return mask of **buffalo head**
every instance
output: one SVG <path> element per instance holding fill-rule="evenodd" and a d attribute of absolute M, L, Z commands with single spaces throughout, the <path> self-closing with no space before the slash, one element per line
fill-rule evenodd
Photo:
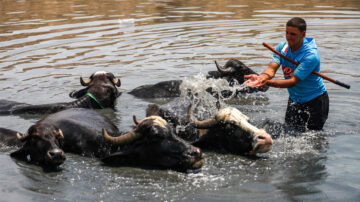
<path fill-rule="evenodd" d="M 216 68 L 217 66 L 217 71 L 209 71 L 208 74 L 207 78 L 213 78 L 217 79 L 219 78 L 226 79 L 229 83 L 230 86 L 234 86 L 236 84 L 243 84 L 245 80 L 244 76 L 247 75 L 253 74 L 257 74 L 256 72 L 248 67 L 243 63 L 240 61 L 236 59 L 231 59 L 226 62 L 225 66 L 220 66 L 215 60 Z M 263 91 L 263 92 L 267 91 L 269 87 L 267 86 L 256 88 L 248 86 L 246 86 L 242 89 L 236 90 L 236 94 L 252 93 L 254 92 Z M 224 91 L 220 93 L 223 97 L 227 97 L 232 96 L 233 92 L 228 91 Z M 206 90 L 215 96 L 216 96 L 216 92 L 215 92 L 210 88 Z"/>
<path fill-rule="evenodd" d="M 227 80 L 232 83 L 235 78 L 239 84 L 241 84 L 245 81 L 244 79 L 244 75 L 253 74 L 258 74 L 243 63 L 240 61 L 236 59 L 231 59 L 226 62 L 225 66 L 222 66 L 217 63 L 217 61 L 215 61 L 216 66 L 218 71 L 212 71 L 208 72 L 209 76 L 207 77 L 218 78 L 222 78 Z"/>
<path fill-rule="evenodd" d="M 98 71 L 94 73 L 85 81 L 82 77 L 80 77 L 80 81 L 81 85 L 86 87 L 86 88 L 76 91 L 70 92 L 69 96 L 73 98 L 79 98 L 87 94 L 89 94 L 95 97 L 103 107 L 109 107 L 114 108 L 116 98 L 122 94 L 118 91 L 117 87 L 120 87 L 121 84 L 120 79 L 117 78 L 111 73 L 103 71 Z"/>
<path fill-rule="evenodd" d="M 106 130 L 103 130 L 103 134 L 106 141 L 110 142 L 111 144 L 120 146 L 120 151 L 114 153 L 103 159 L 103 162 L 111 164 L 141 164 L 147 166 L 151 166 L 164 169 L 172 169 L 180 171 L 188 171 L 197 170 L 201 168 L 204 162 L 203 156 L 201 150 L 189 144 L 176 136 L 166 121 L 158 116 L 153 116 L 147 117 L 140 121 L 139 122 L 134 115 L 135 128 L 131 131 L 119 137 L 112 137 L 107 134 Z"/>
<path fill-rule="evenodd" d="M 48 167 L 56 167 L 64 162 L 66 158 L 64 152 L 61 148 L 63 144 L 64 137 L 62 131 L 54 126 L 50 124 L 35 124 L 29 128 L 27 132 L 24 134 L 17 133 L 17 139 L 23 142 L 22 148 L 10 154 L 12 157 Z"/>
<path fill-rule="evenodd" d="M 191 118 L 191 107 L 189 107 L 188 113 L 189 119 L 193 124 L 195 128 L 204 129 L 199 139 L 192 144 L 201 148 L 214 149 L 218 149 L 237 154 L 244 154 L 253 155 L 257 153 L 265 153 L 271 150 L 273 141 L 270 135 L 263 130 L 259 129 L 248 122 L 249 118 L 238 110 L 238 109 L 231 107 L 220 109 L 213 118 L 201 121 L 196 120 L 192 121 Z"/>

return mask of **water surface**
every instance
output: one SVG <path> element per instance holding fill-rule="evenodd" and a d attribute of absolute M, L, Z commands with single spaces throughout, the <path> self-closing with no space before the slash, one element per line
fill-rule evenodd
<path fill-rule="evenodd" d="M 143 200 L 160 201 L 218 201 L 222 200 L 231 201 L 247 200 L 262 201 L 357 201 L 360 197 L 360 153 L 358 147 L 360 127 L 359 121 L 360 73 L 360 2 L 348 0 L 342 1 L 299 1 L 292 3 L 281 0 L 274 1 L 166 0 L 147 0 L 131 1 L 127 0 L 81 1 L 26 0 L 22 1 L 2 0 L 0 10 L 0 98 L 33 104 L 69 101 L 68 93 L 80 87 L 79 76 L 87 77 L 96 71 L 103 70 L 112 72 L 121 79 L 123 95 L 117 100 L 116 111 L 106 110 L 100 112 L 110 117 L 123 132 L 129 130 L 132 124 L 132 113 L 139 118 L 145 117 L 145 109 L 150 102 L 163 103 L 167 100 L 142 100 L 125 93 L 138 86 L 173 79 L 182 79 L 201 89 L 203 84 L 202 80 L 208 71 L 215 70 L 214 59 L 223 65 L 229 58 L 237 58 L 256 71 L 261 72 L 269 61 L 272 53 L 261 45 L 264 41 L 272 46 L 284 40 L 284 25 L 289 18 L 297 16 L 305 18 L 308 24 L 307 36 L 316 38 L 322 64 L 322 73 L 351 85 L 350 91 L 326 81 L 330 99 L 329 118 L 322 132 L 309 132 L 293 137 L 278 130 L 281 137 L 275 140 L 273 150 L 257 159 L 251 159 L 241 156 L 212 153 L 206 153 L 206 162 L 201 172 L 196 174 L 186 174 L 170 171 L 148 170 L 128 167 L 112 168 L 104 166 L 96 159 L 85 158 L 69 154 L 61 172 L 46 173 L 39 167 L 11 159 L 9 155 L 15 148 L 0 147 L 0 161 L 2 168 L 0 172 L 1 200 L 8 201 L 136 201 Z M 268 91 L 230 100 L 225 102 L 240 109 L 258 124 L 268 120 L 274 125 L 283 123 L 287 98 L 286 90 L 272 88 Z M 42 116 L 0 116 L 0 126 L 23 132 Z M 279 72 L 275 78 L 282 78 Z"/>

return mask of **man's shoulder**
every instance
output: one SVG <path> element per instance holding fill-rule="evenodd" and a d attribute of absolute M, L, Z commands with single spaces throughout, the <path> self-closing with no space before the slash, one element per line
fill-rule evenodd
<path fill-rule="evenodd" d="M 312 49 L 305 51 L 302 58 L 303 60 L 307 60 L 315 62 L 315 61 L 319 61 L 320 59 L 319 54 L 317 50 L 318 49 Z"/>

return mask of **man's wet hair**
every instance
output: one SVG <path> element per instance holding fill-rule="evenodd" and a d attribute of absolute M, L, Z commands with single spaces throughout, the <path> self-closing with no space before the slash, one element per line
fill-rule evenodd
<path fill-rule="evenodd" d="M 287 22 L 286 26 L 297 27 L 301 32 L 306 31 L 306 23 L 304 19 L 299 17 L 295 17 L 291 19 Z"/>

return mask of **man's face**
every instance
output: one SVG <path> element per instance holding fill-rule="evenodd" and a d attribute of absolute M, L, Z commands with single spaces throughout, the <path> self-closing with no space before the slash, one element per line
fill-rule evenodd
<path fill-rule="evenodd" d="M 300 47 L 302 44 L 303 39 L 305 36 L 306 31 L 301 32 L 297 27 L 286 26 L 286 39 L 288 43 L 288 44 L 292 49 L 295 48 L 300 48 Z"/>

